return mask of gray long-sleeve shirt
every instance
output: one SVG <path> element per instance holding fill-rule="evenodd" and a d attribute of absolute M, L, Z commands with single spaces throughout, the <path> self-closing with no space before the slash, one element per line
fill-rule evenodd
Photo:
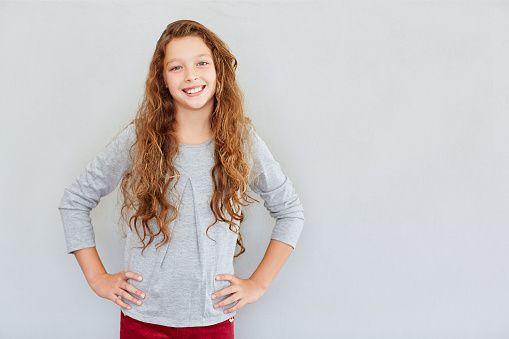
<path fill-rule="evenodd" d="M 215 276 L 219 274 L 234 274 L 233 259 L 237 236 L 229 228 L 227 223 L 218 221 L 208 232 L 213 241 L 206 234 L 206 229 L 215 219 L 209 205 L 214 187 L 211 177 L 211 170 L 214 163 L 214 141 L 212 136 L 207 142 L 197 145 L 179 144 L 179 153 L 174 160 L 181 177 L 175 189 L 182 195 L 180 205 L 173 195 L 168 197 L 173 206 L 178 206 L 178 216 L 169 226 L 173 234 L 169 244 L 156 248 L 162 237 L 157 236 L 141 255 L 142 247 L 137 234 L 127 229 L 124 262 L 124 269 L 142 275 L 143 281 L 128 280 L 129 283 L 143 291 L 146 295 L 141 306 L 125 300 L 132 308 L 123 312 L 133 318 L 145 322 L 174 327 L 206 326 L 222 322 L 236 313 L 223 314 L 232 304 L 214 310 L 213 305 L 227 296 L 212 301 L 211 294 L 229 286 L 229 281 L 216 281 Z M 101 197 L 108 195 L 116 188 L 123 176 L 131 171 L 130 147 L 135 141 L 135 126 L 131 124 L 88 164 L 86 168 L 65 191 L 59 206 L 68 252 L 95 246 L 95 238 L 89 212 L 99 203 Z M 265 144 L 256 132 L 251 129 L 253 144 L 253 166 L 257 167 L 258 180 L 249 186 L 264 200 L 264 205 L 276 222 L 270 237 L 295 247 L 304 223 L 303 208 L 289 178 L 285 175 Z M 156 223 L 152 219 L 148 225 L 156 228 Z"/>

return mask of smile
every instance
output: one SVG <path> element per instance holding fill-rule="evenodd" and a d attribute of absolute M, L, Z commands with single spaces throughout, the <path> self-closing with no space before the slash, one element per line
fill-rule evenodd
<path fill-rule="evenodd" d="M 200 93 L 205 87 L 205 85 L 201 85 L 203 86 L 196 86 L 188 88 L 182 90 L 183 92 L 189 95 Z"/>

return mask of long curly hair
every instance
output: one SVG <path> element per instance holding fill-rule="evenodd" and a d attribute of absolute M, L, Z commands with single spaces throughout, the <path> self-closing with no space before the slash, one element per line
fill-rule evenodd
<path fill-rule="evenodd" d="M 157 42 L 145 85 L 145 92 L 136 116 L 130 124 L 135 124 L 136 140 L 129 151 L 134 150 L 131 172 L 126 174 L 121 180 L 121 192 L 124 198 L 121 210 L 121 217 L 133 232 L 137 233 L 144 250 L 153 242 L 155 237 L 162 234 L 162 240 L 156 244 L 157 248 L 166 244 L 171 240 L 172 236 L 169 224 L 177 218 L 180 193 L 175 189 L 181 175 L 174 165 L 174 158 L 179 152 L 179 145 L 175 128 L 176 118 L 174 101 L 164 82 L 163 73 L 166 46 L 172 39 L 193 36 L 201 37 L 211 51 L 217 76 L 213 111 L 209 119 L 215 144 L 214 155 L 215 162 L 212 168 L 211 173 L 214 189 L 210 202 L 210 207 L 215 217 L 215 221 L 207 227 L 207 237 L 210 228 L 219 221 L 228 223 L 230 231 L 238 234 L 237 241 L 240 250 L 235 257 L 245 252 L 239 225 L 245 219 L 241 207 L 257 201 L 248 194 L 248 179 L 254 171 L 251 165 L 252 147 L 249 136 L 249 131 L 254 129 L 250 119 L 243 114 L 244 99 L 235 77 L 237 61 L 224 42 L 212 32 L 199 23 L 189 20 L 179 20 L 168 25 Z M 176 197 L 177 206 L 171 205 L 168 195 Z M 157 227 L 148 227 L 151 219 L 155 219 Z"/>

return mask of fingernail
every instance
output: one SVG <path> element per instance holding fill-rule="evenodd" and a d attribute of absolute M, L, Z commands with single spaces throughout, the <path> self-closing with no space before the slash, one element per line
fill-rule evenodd
<path fill-rule="evenodd" d="M 215 299 L 217 297 L 214 295 L 212 295 L 212 299 Z"/>
<path fill-rule="evenodd" d="M 220 276 L 216 276 L 216 280 L 220 280 Z"/>
<path fill-rule="evenodd" d="M 143 303 L 141 302 L 143 301 L 139 300 L 138 299 L 137 304 L 141 305 Z"/>
<path fill-rule="evenodd" d="M 131 305 L 130 307 L 128 304 L 127 309 L 131 309 Z"/>
<path fill-rule="evenodd" d="M 218 307 L 217 303 L 215 306 L 214 304 L 214 308 L 218 308 Z"/>
<path fill-rule="evenodd" d="M 141 297 L 144 298 L 145 298 L 145 296 L 142 292 Z"/>
<path fill-rule="evenodd" d="M 229 312 L 227 311 L 226 309 L 224 312 L 225 314 Z"/>

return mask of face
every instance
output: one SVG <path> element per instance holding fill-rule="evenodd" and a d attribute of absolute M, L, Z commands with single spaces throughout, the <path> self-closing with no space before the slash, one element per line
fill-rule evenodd
<path fill-rule="evenodd" d="M 175 106 L 178 113 L 182 113 L 192 111 L 197 111 L 204 112 L 208 114 L 212 113 L 214 102 L 214 97 L 216 86 L 216 73 L 213 61 L 212 53 L 201 37 L 192 37 L 176 38 L 171 40 L 166 46 L 164 63 L 164 78 L 166 86 L 174 100 Z"/>

